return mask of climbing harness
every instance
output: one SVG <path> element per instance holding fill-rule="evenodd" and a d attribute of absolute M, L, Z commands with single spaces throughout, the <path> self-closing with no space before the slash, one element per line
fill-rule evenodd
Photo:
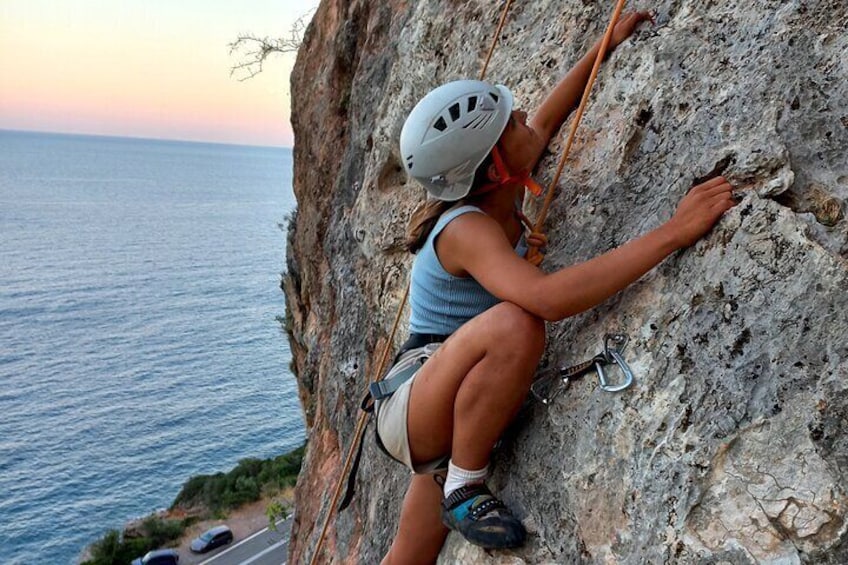
<path fill-rule="evenodd" d="M 598 54 L 573 122 L 571 131 L 556 173 L 549 186 L 543 206 L 533 231 L 540 232 L 566 160 L 568 156 L 586 105 L 601 64 L 606 54 L 613 31 L 621 14 L 626 0 L 617 0 L 616 7 L 601 43 Z M 310 565 L 316 564 L 322 548 L 329 524 L 334 514 L 344 481 L 349 472 L 354 459 L 358 460 L 361 453 L 362 438 L 370 416 L 369 412 L 362 411 L 357 422 L 353 439 L 350 446 L 313 553 L 310 559 Z M 373 381 L 383 375 L 401 316 L 408 299 L 410 286 L 407 282 L 392 328 L 386 341 Z M 504 7 L 479 77 L 480 81 L 484 79 L 491 58 L 504 25 L 513 0 L 505 0 Z M 531 252 L 538 252 L 537 248 L 531 248 L 527 258 L 531 260 Z M 621 358 L 620 368 L 626 366 Z M 618 358 L 611 353 L 613 359 L 618 362 Z M 349 479 L 348 484 L 352 483 L 354 479 Z"/>
<path fill-rule="evenodd" d="M 600 388 L 607 392 L 618 392 L 626 389 L 632 385 L 634 378 L 633 371 L 623 358 L 623 351 L 629 340 L 627 334 L 606 334 L 604 338 L 604 350 L 587 361 L 570 367 L 549 369 L 531 385 L 531 391 L 534 397 L 545 405 L 550 405 L 559 394 L 568 387 L 571 381 L 578 379 L 594 370 L 597 374 Z M 624 379 L 617 383 L 610 382 L 604 367 L 612 365 L 618 366 Z"/>
<path fill-rule="evenodd" d="M 360 404 L 360 408 L 363 413 L 370 415 L 378 410 L 377 403 L 391 396 L 406 382 L 413 377 L 439 346 L 448 336 L 413 334 L 407 341 L 395 358 L 395 363 L 386 376 L 381 380 L 372 381 Z M 343 511 L 351 502 L 355 493 L 355 483 L 364 444 L 360 435 L 357 450 L 352 464 L 346 466 L 347 472 L 347 485 L 344 496 L 338 506 L 338 511 Z M 379 433 L 374 433 L 377 446 L 388 456 L 395 459 L 382 442 Z"/>

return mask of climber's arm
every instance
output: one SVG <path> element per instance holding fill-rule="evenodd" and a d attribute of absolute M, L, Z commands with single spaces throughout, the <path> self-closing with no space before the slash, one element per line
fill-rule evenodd
<path fill-rule="evenodd" d="M 602 42 L 599 40 L 572 68 L 559 82 L 542 103 L 528 123 L 546 145 L 557 131 L 568 116 L 577 106 L 584 90 Z M 632 34 L 638 24 L 653 18 L 649 12 L 629 12 L 621 17 L 615 28 L 612 35 L 608 52 L 612 50 Z"/>
<path fill-rule="evenodd" d="M 485 214 L 466 214 L 451 222 L 440 235 L 435 246 L 442 265 L 455 276 L 471 276 L 496 297 L 514 304 L 543 319 L 555 321 L 577 314 L 597 305 L 636 280 L 675 250 L 690 246 L 707 233 L 723 214 L 733 206 L 732 187 L 720 176 L 694 187 L 681 201 L 673 217 L 660 227 L 615 249 L 584 262 L 546 273 L 518 257 L 499 224 Z"/>

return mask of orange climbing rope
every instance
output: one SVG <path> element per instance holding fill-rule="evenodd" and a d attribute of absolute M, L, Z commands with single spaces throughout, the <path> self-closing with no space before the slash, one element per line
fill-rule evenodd
<path fill-rule="evenodd" d="M 574 137 L 600 66 L 606 53 L 613 30 L 619 18 L 626 0 L 619 0 L 601 45 L 592 72 L 588 81 L 567 142 L 566 147 L 553 180 L 549 186 L 544 204 L 536 223 L 534 231 L 540 231 L 560 176 L 571 147 Z M 334 514 L 345 478 L 349 471 L 357 448 L 361 441 L 367 424 L 368 413 L 363 411 L 358 418 L 353 440 L 350 446 L 314 551 L 310 560 L 310 565 L 315 565 L 321 552 L 329 524 Z M 374 376 L 372 382 L 378 380 L 384 373 L 402 313 L 408 300 L 410 285 L 408 282 L 404 293 Z M 506 0 L 498 25 L 485 59 L 479 78 L 484 79 L 492 56 L 503 28 L 513 0 Z"/>
<path fill-rule="evenodd" d="M 322 546 L 331 517 L 334 513 L 345 477 L 348 473 L 353 459 L 353 455 L 362 438 L 366 426 L 368 413 L 362 412 L 359 416 L 353 439 L 332 499 L 317 544 L 310 563 L 314 564 Z M 386 342 L 375 376 L 374 381 L 383 373 L 392 345 L 393 339 L 400 321 L 403 308 L 408 298 L 409 285 L 408 283 L 392 327 L 389 338 Z"/>
<path fill-rule="evenodd" d="M 490 61 L 505 23 L 507 16 L 513 0 L 506 0 L 496 31 L 494 35 L 489 49 L 481 70 L 479 78 L 482 81 L 485 77 L 488 67 Z"/>
<path fill-rule="evenodd" d="M 554 196 L 565 162 L 568 157 L 591 92 L 602 62 L 605 57 L 615 27 L 627 0 L 618 0 L 613 14 L 602 41 L 580 103 L 576 112 L 569 135 L 555 174 L 547 190 L 546 196 L 541 210 L 534 226 L 534 231 L 540 231 L 544 223 L 549 208 Z"/>

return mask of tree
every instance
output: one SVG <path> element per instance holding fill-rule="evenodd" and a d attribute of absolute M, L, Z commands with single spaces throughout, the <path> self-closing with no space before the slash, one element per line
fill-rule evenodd
<path fill-rule="evenodd" d="M 252 34 L 240 34 L 236 40 L 228 44 L 230 55 L 237 57 L 240 61 L 231 68 L 229 76 L 235 76 L 237 80 L 244 81 L 253 77 L 262 72 L 266 59 L 273 54 L 296 53 L 302 42 L 304 33 L 315 10 L 311 10 L 294 21 L 287 37 L 274 38 L 266 36 L 262 37 Z"/>

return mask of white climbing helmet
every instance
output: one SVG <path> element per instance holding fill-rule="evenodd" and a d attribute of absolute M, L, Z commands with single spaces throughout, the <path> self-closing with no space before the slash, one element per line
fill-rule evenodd
<path fill-rule="evenodd" d="M 445 84 L 433 90 L 418 102 L 407 118 L 400 136 L 401 157 L 406 171 L 426 188 L 430 195 L 441 200 L 454 201 L 465 197 L 470 191 L 476 170 L 496 144 L 508 122 L 513 105 L 513 95 L 505 86 L 474 80 L 460 80 Z"/>

